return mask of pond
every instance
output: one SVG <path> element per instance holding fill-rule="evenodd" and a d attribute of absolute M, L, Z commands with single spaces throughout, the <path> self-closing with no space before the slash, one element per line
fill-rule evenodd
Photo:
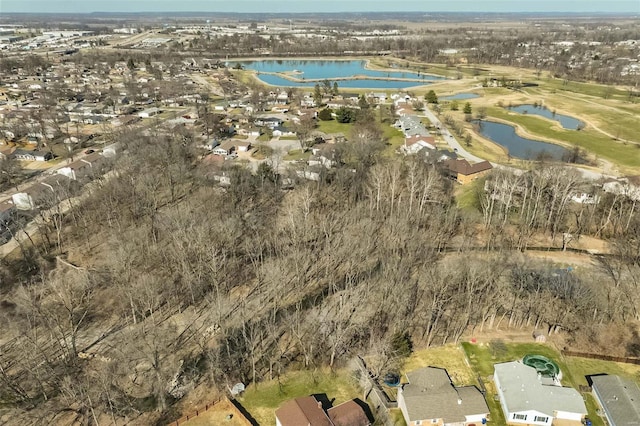
<path fill-rule="evenodd" d="M 366 69 L 366 61 L 360 60 L 263 60 L 259 61 L 243 61 L 239 62 L 244 68 L 257 71 L 259 79 L 268 84 L 278 86 L 303 87 L 312 87 L 320 80 L 331 80 L 336 79 L 340 88 L 400 89 L 428 84 L 432 81 L 445 79 L 442 77 L 407 71 L 387 71 Z M 281 76 L 285 74 L 299 80 L 312 80 L 310 81 L 294 81 Z M 228 66 L 233 66 L 235 62 L 230 62 Z M 411 79 L 414 81 L 400 80 L 400 79 Z M 276 74 L 263 74 L 265 73 L 278 73 Z M 339 78 L 351 78 L 344 80 Z"/>
<path fill-rule="evenodd" d="M 506 124 L 489 121 L 479 121 L 475 120 L 473 123 L 479 126 L 479 133 L 483 136 L 506 148 L 511 157 L 528 160 L 535 160 L 544 157 L 550 157 L 556 160 L 560 161 L 569 156 L 570 152 L 566 149 L 558 145 L 522 137 L 517 135 L 514 127 Z"/>
<path fill-rule="evenodd" d="M 532 114 L 541 116 L 558 122 L 566 129 L 575 130 L 585 125 L 583 122 L 573 117 L 556 113 L 543 106 L 538 106 L 530 104 L 522 104 L 524 105 L 510 106 L 507 109 L 523 114 Z"/>
<path fill-rule="evenodd" d="M 459 93 L 457 94 L 452 95 L 448 96 L 445 96 L 440 99 L 448 101 L 455 100 L 465 100 L 478 98 L 481 96 L 480 95 L 473 93 Z"/>

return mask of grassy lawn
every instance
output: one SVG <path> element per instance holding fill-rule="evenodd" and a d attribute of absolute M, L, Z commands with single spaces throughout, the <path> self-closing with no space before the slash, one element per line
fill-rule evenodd
<path fill-rule="evenodd" d="M 325 393 L 330 400 L 335 399 L 334 406 L 354 398 L 362 397 L 361 392 L 353 379 L 349 370 L 343 369 L 332 373 L 328 370 L 308 371 L 297 371 L 288 373 L 279 379 L 250 385 L 240 401 L 243 406 L 256 420 L 261 425 L 275 425 L 275 410 L 284 402 L 293 398 L 321 393 Z"/>
<path fill-rule="evenodd" d="M 387 140 L 388 145 L 385 149 L 385 154 L 390 155 L 394 155 L 397 149 L 399 149 L 404 143 L 404 134 L 398 129 L 386 124 L 381 124 L 383 131 L 383 135 Z"/>
<path fill-rule="evenodd" d="M 560 91 L 565 91 L 597 97 L 604 98 L 607 93 L 611 99 L 624 100 L 628 100 L 628 92 L 623 90 L 604 85 L 592 83 L 572 82 L 570 81 L 566 83 L 561 79 L 546 78 L 542 80 L 544 87 L 548 89 Z"/>
<path fill-rule="evenodd" d="M 608 374 L 617 375 L 640 381 L 640 365 L 629 364 L 607 361 L 575 357 L 566 357 L 565 362 L 573 374 L 574 384 L 587 386 L 586 376 L 604 373 Z"/>
<path fill-rule="evenodd" d="M 455 197 L 459 208 L 466 211 L 478 212 L 480 208 L 480 202 L 479 204 L 478 194 L 482 192 L 486 178 L 482 178 L 476 180 L 469 184 L 458 186 L 455 190 Z"/>
<path fill-rule="evenodd" d="M 637 145 L 625 144 L 614 141 L 610 138 L 594 130 L 585 130 L 579 131 L 562 129 L 555 125 L 551 121 L 535 116 L 511 113 L 501 108 L 491 107 L 489 111 L 489 115 L 521 126 L 534 136 L 539 136 L 552 141 L 559 141 L 586 149 L 591 153 L 620 165 L 631 168 L 640 168 L 640 149 Z"/>
<path fill-rule="evenodd" d="M 400 409 L 390 409 L 389 412 L 389 416 L 394 426 L 406 426 L 406 423 L 404 419 L 403 415 Z"/>
<path fill-rule="evenodd" d="M 325 121 L 319 120 L 317 130 L 326 133 L 330 134 L 337 133 L 343 133 L 347 138 L 353 125 L 354 124 L 348 123 L 341 123 L 335 120 Z"/>
<path fill-rule="evenodd" d="M 444 346 L 419 350 L 412 353 L 410 357 L 406 360 L 402 373 L 404 373 L 424 367 L 432 366 L 446 369 L 450 376 L 454 384 L 459 386 L 470 385 L 477 385 L 476 375 L 467 363 L 465 354 L 461 347 L 453 344 L 449 344 Z"/>
<path fill-rule="evenodd" d="M 311 151 L 304 152 L 303 150 L 291 150 L 285 155 L 283 159 L 286 161 L 291 161 L 308 160 L 312 153 Z"/>

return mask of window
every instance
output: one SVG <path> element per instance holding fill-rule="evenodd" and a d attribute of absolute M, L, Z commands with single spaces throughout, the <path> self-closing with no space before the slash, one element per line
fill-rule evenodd
<path fill-rule="evenodd" d="M 534 418 L 535 423 L 536 422 L 540 422 L 547 423 L 548 419 L 548 417 L 536 416 Z"/>
<path fill-rule="evenodd" d="M 422 421 L 421 420 L 417 420 L 416 422 L 415 420 L 415 425 L 418 426 L 422 425 Z"/>
<path fill-rule="evenodd" d="M 527 420 L 527 415 L 525 414 L 514 414 L 513 418 L 515 419 L 513 420 Z"/>

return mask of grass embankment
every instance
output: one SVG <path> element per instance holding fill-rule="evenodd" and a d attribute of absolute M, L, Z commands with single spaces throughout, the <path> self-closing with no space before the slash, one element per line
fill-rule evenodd
<path fill-rule="evenodd" d="M 480 212 L 480 201 L 478 195 L 484 192 L 483 190 L 486 178 L 480 178 L 467 185 L 460 185 L 455 188 L 455 197 L 458 208 L 464 211 L 471 212 Z"/>
<path fill-rule="evenodd" d="M 329 400 L 334 400 L 333 405 L 335 406 L 351 399 L 361 397 L 362 392 L 357 386 L 348 369 L 343 369 L 332 372 L 328 370 L 306 371 L 294 371 L 280 377 L 280 379 L 249 385 L 240 401 L 243 406 L 255 419 L 261 425 L 275 425 L 275 410 L 286 401 L 298 397 L 325 393 Z"/>
<path fill-rule="evenodd" d="M 552 142 L 556 142 L 566 145 L 576 146 L 585 149 L 591 153 L 627 168 L 640 168 L 640 146 L 618 142 L 594 130 L 587 129 L 580 131 L 563 129 L 552 121 L 541 117 L 512 113 L 502 108 L 496 107 L 490 107 L 487 115 L 521 126 L 525 131 L 533 136 L 537 136 Z"/>

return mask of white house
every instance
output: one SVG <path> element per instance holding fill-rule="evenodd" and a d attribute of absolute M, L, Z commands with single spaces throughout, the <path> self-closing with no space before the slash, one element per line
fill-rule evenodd
<path fill-rule="evenodd" d="M 408 426 L 416 426 L 429 424 L 453 426 L 478 425 L 485 422 L 489 414 L 489 409 L 483 396 L 475 386 L 455 387 L 445 369 L 431 367 L 427 367 L 407 373 L 406 376 L 409 383 L 403 385 L 398 391 L 398 406 L 401 410 Z"/>
<path fill-rule="evenodd" d="M 401 148 L 402 152 L 406 154 L 415 154 L 425 148 L 431 150 L 435 150 L 435 139 L 431 136 L 426 136 L 417 135 L 411 136 L 405 138 L 404 144 Z"/>
<path fill-rule="evenodd" d="M 141 118 L 149 118 L 157 115 L 162 112 L 159 108 L 155 107 L 151 107 L 153 108 L 148 108 L 142 111 L 138 112 L 138 116 Z"/>
<path fill-rule="evenodd" d="M 546 426 L 550 426 L 556 420 L 575 421 L 576 426 L 580 425 L 587 411 L 583 398 L 575 389 L 552 384 L 552 380 L 547 380 L 538 374 L 535 368 L 527 366 L 520 362 L 508 362 L 495 365 L 494 379 L 503 412 L 508 423 Z"/>

